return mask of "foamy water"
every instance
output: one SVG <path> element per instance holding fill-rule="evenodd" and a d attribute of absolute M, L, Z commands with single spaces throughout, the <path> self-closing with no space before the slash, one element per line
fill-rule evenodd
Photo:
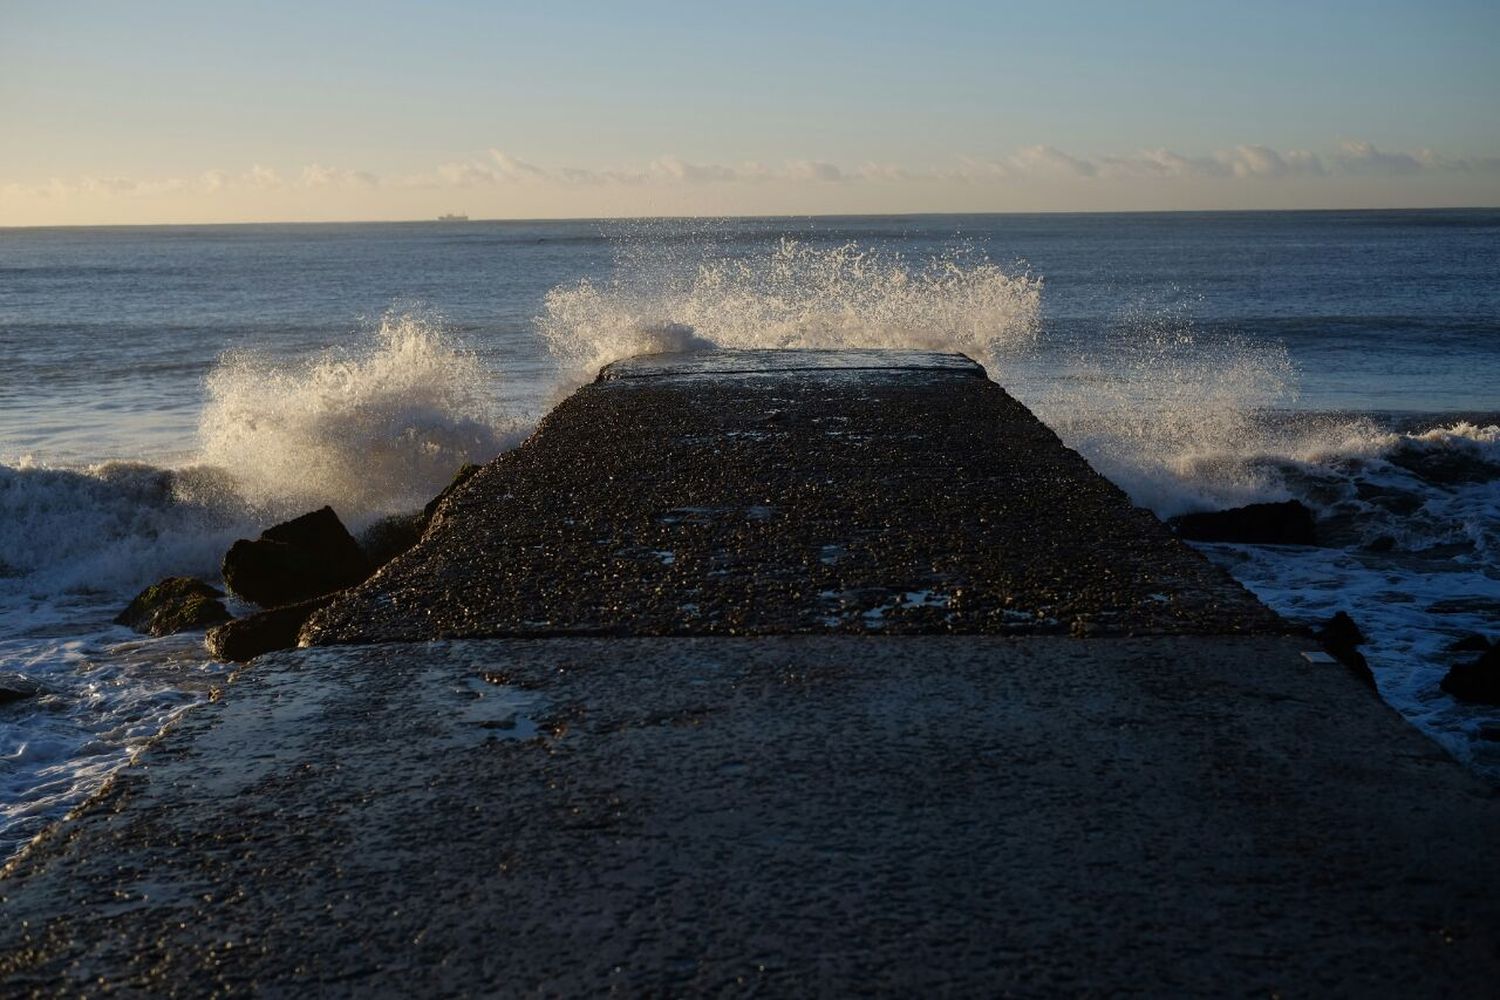
<path fill-rule="evenodd" d="M 68 340 L 40 318 L 14 350 L 28 381 L 0 382 L 0 669 L 41 682 L 45 694 L 0 713 L 0 856 L 99 785 L 161 727 L 223 678 L 194 636 L 147 640 L 109 622 L 138 588 L 180 572 L 213 580 L 224 548 L 273 521 L 329 502 L 354 529 L 382 514 L 420 507 L 466 461 L 483 461 L 520 440 L 543 404 L 611 360 L 640 352 L 728 347 L 910 347 L 965 351 L 1136 500 L 1162 515 L 1296 496 L 1318 511 L 1331 545 L 1316 549 L 1207 545 L 1206 552 L 1292 621 L 1315 623 L 1346 609 L 1372 639 L 1365 649 L 1385 698 L 1461 760 L 1500 780 L 1500 759 L 1481 731 L 1498 713 L 1453 702 L 1436 684 L 1456 658 L 1445 646 L 1468 632 L 1500 633 L 1500 430 L 1493 419 L 1432 418 L 1404 427 L 1379 409 L 1396 391 L 1429 406 L 1435 384 L 1453 384 L 1457 400 L 1470 368 L 1491 363 L 1460 321 L 1455 360 L 1402 363 L 1430 380 L 1410 391 L 1306 320 L 1227 321 L 1212 294 L 1136 296 L 1137 273 L 1123 277 L 1132 294 L 1117 300 L 1075 263 L 1050 274 L 935 227 L 860 241 L 839 229 L 816 239 L 746 222 L 713 230 L 711 239 L 658 226 L 599 241 L 575 224 L 502 230 L 487 247 L 515 269 L 465 273 L 433 302 L 450 314 L 389 306 L 422 291 L 401 283 L 419 249 L 458 271 L 486 258 L 446 229 L 409 237 L 375 226 L 396 248 L 341 247 L 338 257 L 366 269 L 307 285 L 299 304 L 363 282 L 367 296 L 341 320 L 300 320 L 291 312 L 243 337 L 233 331 L 248 312 L 198 317 L 187 291 L 116 338 L 90 327 Z M 309 279 L 234 272 L 258 317 L 279 307 L 252 295 Z M 324 239 L 365 240 L 364 227 L 330 227 L 331 235 L 286 234 L 321 260 Z M 1453 459 L 1469 478 L 1435 477 L 1423 456 Z M 1208 251 L 1199 248 L 1163 264 L 1175 282 Z M 1202 280 L 1211 289 L 1243 264 L 1231 254 Z M 1325 300 L 1313 281 L 1297 300 L 1304 311 Z M 26 312 L 0 292 L 0 319 Z M 133 257 L 180 252 L 148 241 Z M 159 282 L 192 267 L 187 258 L 170 262 Z M 1119 222 L 1105 221 L 1097 239 L 1117 240 Z M 1149 241 L 1116 268 L 1159 251 Z M 1247 311 L 1273 307 L 1241 290 Z M 54 452 L 115 460 L 54 461 Z M 544 249 L 561 238 L 578 239 L 577 249 Z M 79 311 L 100 298 L 80 287 Z M 58 335 L 58 354 L 33 341 Z"/>
<path fill-rule="evenodd" d="M 385 316 L 370 343 L 326 351 L 312 359 L 289 364 L 248 353 L 228 354 L 208 376 L 197 463 L 223 472 L 236 497 L 266 519 L 275 519 L 331 503 L 353 521 L 421 508 L 465 463 L 488 460 L 516 441 L 522 427 L 506 414 L 503 390 L 483 364 L 443 330 L 439 321 L 408 313 Z"/>
<path fill-rule="evenodd" d="M 607 284 L 585 280 L 549 290 L 537 327 L 554 357 L 574 376 L 591 377 L 603 364 L 637 354 L 708 348 L 914 348 L 963 352 L 993 365 L 1010 350 L 1035 343 L 1040 326 L 1041 280 L 1026 273 L 1015 273 L 975 252 L 952 251 L 939 257 L 913 261 L 900 254 L 851 243 L 830 247 L 813 247 L 792 239 L 781 239 L 767 252 L 747 257 L 632 253 Z"/>

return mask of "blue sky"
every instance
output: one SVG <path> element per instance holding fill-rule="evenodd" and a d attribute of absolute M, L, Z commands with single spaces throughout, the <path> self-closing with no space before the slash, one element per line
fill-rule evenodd
<path fill-rule="evenodd" d="M 1495 204 L 1500 186 L 1500 4 L 1475 2 L 1039 3 L 921 2 L 703 4 L 670 2 L 432 3 L 0 3 L 0 223 L 298 218 L 405 218 L 458 209 L 481 215 L 583 215 L 676 212 L 1003 210 L 1086 208 L 1338 207 L 1357 204 Z"/>

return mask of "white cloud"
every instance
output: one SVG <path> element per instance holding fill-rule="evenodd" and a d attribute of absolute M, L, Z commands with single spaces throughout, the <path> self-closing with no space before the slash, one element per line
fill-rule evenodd
<path fill-rule="evenodd" d="M 896 164 L 868 162 L 857 168 L 856 177 L 866 180 L 892 183 L 934 179 L 936 175 L 929 171 L 917 171 Z"/>
<path fill-rule="evenodd" d="M 802 181 L 815 181 L 829 183 L 837 183 L 845 180 L 846 176 L 838 166 L 828 162 L 811 160 L 796 160 L 788 163 L 784 174 L 788 179 Z"/>
<path fill-rule="evenodd" d="M 1403 152 L 1389 153 L 1378 150 L 1373 144 L 1364 141 L 1346 140 L 1342 145 L 1335 159 L 1343 169 L 1353 173 L 1365 173 L 1389 175 L 1407 175 L 1421 173 L 1425 164 L 1415 156 Z"/>
<path fill-rule="evenodd" d="M 1277 178 L 1295 175 L 1319 176 L 1325 173 L 1321 159 L 1312 153 L 1294 150 L 1283 153 L 1264 145 L 1254 144 L 1244 144 L 1216 153 L 1214 158 L 1237 177 Z"/>
<path fill-rule="evenodd" d="M 1143 151 L 1135 155 L 1104 157 L 1099 164 L 1099 174 L 1104 177 L 1134 179 L 1140 178 L 1209 177 L 1229 176 L 1232 172 L 1231 168 L 1221 161 L 1211 157 L 1192 158 L 1163 148 Z"/>
<path fill-rule="evenodd" d="M 340 186 L 377 187 L 379 183 L 378 179 L 371 173 L 343 168 L 325 166 L 315 163 L 304 167 L 299 182 L 302 187 L 311 188 L 322 188 Z"/>
<path fill-rule="evenodd" d="M 650 166 L 650 174 L 670 180 L 694 183 L 726 182 L 738 179 L 738 172 L 732 167 L 715 164 L 699 164 L 686 162 L 674 156 L 664 156 L 652 162 Z"/>
<path fill-rule="evenodd" d="M 1036 145 L 1023 148 L 1008 158 L 1008 163 L 1018 170 L 1030 173 L 1046 173 L 1086 177 L 1094 177 L 1098 171 L 1095 165 L 1087 160 L 1074 157 L 1048 145 Z"/>
<path fill-rule="evenodd" d="M 515 180 L 524 180 L 545 179 L 546 172 L 533 164 L 520 160 L 500 150 L 491 148 L 488 152 L 496 171 L 500 178 Z"/>
<path fill-rule="evenodd" d="M 274 190 L 283 187 L 285 183 L 280 175 L 275 169 L 258 164 L 251 167 L 242 177 L 242 182 L 245 186 L 255 190 Z"/>

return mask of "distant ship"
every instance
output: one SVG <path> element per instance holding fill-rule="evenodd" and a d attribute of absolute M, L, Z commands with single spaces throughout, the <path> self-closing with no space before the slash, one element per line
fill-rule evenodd
<path fill-rule="evenodd" d="M 445 214 L 439 216 L 437 221 L 444 222 L 464 222 L 469 221 L 467 215 L 461 214 Z"/>

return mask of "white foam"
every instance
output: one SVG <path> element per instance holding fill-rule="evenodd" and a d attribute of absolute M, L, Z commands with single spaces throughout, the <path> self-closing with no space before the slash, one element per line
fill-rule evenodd
<path fill-rule="evenodd" d="M 626 254 L 613 278 L 605 285 L 586 280 L 552 289 L 536 326 L 567 376 L 575 381 L 591 377 L 603 364 L 636 354 L 715 347 L 811 348 L 900 347 L 962 351 L 989 364 L 1017 346 L 1034 343 L 1039 327 L 1041 280 L 1026 273 L 1013 274 L 980 255 L 960 250 L 922 263 L 854 243 L 823 249 L 785 238 L 771 252 L 742 257 L 715 256 L 710 248 L 696 245 L 686 259 L 667 252 Z"/>
<path fill-rule="evenodd" d="M 200 423 L 201 463 L 228 471 L 237 493 L 267 519 L 331 504 L 352 525 L 373 515 L 418 508 L 440 490 L 463 463 L 487 461 L 515 441 L 521 428 L 501 408 L 492 374 L 430 318 L 406 313 L 386 315 L 373 338 L 289 365 L 246 353 L 225 357 L 207 380 L 207 398 Z"/>

